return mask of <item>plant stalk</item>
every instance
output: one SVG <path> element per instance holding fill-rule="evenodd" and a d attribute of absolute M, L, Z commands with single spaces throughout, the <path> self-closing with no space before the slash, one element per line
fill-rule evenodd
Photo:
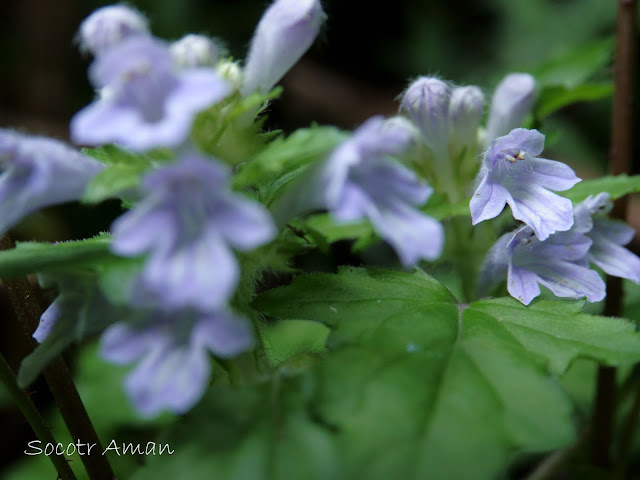
<path fill-rule="evenodd" d="M 7 391 L 26 419 L 39 440 L 44 444 L 58 445 L 56 441 L 37 409 L 31 400 L 23 390 L 19 388 L 16 377 L 8 364 L 2 355 L 0 355 L 0 381 L 5 387 Z M 62 480 L 77 480 L 77 479 L 68 462 L 63 455 L 58 455 L 54 454 L 49 456 L 58 474 L 58 478 Z"/>
<path fill-rule="evenodd" d="M 82 455 L 81 459 L 91 480 L 113 480 L 115 476 L 107 458 L 100 453 L 104 450 L 75 385 L 69 370 L 63 358 L 59 356 L 52 360 L 48 367 L 43 371 L 43 375 L 48 385 L 57 406 L 73 440 L 85 443 L 96 444 L 99 452 L 92 455 Z M 11 304 L 22 327 L 24 334 L 21 340 L 27 347 L 26 351 L 32 351 L 37 345 L 31 336 L 37 327 L 43 311 L 43 303 L 39 289 L 32 287 L 27 278 L 18 278 L 3 282 Z M 5 234 L 0 239 L 0 250 L 7 250 L 15 247 L 9 235 Z"/>
<path fill-rule="evenodd" d="M 612 117 L 611 148 L 610 153 L 612 174 L 617 175 L 630 172 L 632 163 L 634 126 L 633 121 L 635 48 L 636 32 L 636 0 L 618 0 L 616 57 L 615 58 L 615 90 Z M 598 372 L 593 420 L 592 455 L 594 465 L 607 470 L 611 464 L 611 450 L 616 390 L 615 380 L 616 368 L 601 366 Z M 622 279 L 607 277 L 607 296 L 605 301 L 604 316 L 621 316 L 623 307 Z M 628 197 L 622 197 L 615 202 L 611 215 L 614 219 L 626 220 Z"/>

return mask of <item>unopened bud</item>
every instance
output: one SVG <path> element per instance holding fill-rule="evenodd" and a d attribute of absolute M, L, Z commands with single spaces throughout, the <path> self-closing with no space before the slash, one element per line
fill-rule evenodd
<path fill-rule="evenodd" d="M 471 149 L 475 146 L 479 127 L 481 122 L 484 104 L 484 96 L 481 90 L 474 86 L 466 86 L 453 89 L 449 108 L 450 130 L 450 144 L 453 150 L 454 156 L 458 155 L 464 148 Z"/>
<path fill-rule="evenodd" d="M 242 85 L 244 75 L 242 69 L 238 63 L 233 61 L 222 61 L 217 65 L 216 70 L 219 75 L 225 80 L 231 84 L 234 88 L 239 89 Z"/>
<path fill-rule="evenodd" d="M 445 155 L 448 146 L 449 130 L 449 110 L 451 91 L 446 83 L 436 78 L 430 77 L 421 77 L 412 83 L 404 94 L 401 103 L 401 110 L 407 113 L 419 129 L 425 142 L 432 150 L 435 156 Z"/>
<path fill-rule="evenodd" d="M 217 63 L 219 55 L 218 48 L 212 40 L 204 35 L 188 34 L 170 45 L 170 52 L 176 64 L 181 68 L 185 69 L 197 67 L 202 67 L 213 66 Z"/>
<path fill-rule="evenodd" d="M 512 129 L 520 127 L 527 114 L 530 112 L 534 101 L 536 84 L 534 79 L 531 75 L 522 73 L 515 73 L 506 76 L 497 87 L 494 93 L 488 119 L 486 134 L 486 142 L 489 143 L 496 138 L 508 134 Z"/>
<path fill-rule="evenodd" d="M 128 37 L 136 35 L 149 35 L 148 23 L 145 17 L 135 9 L 122 5 L 112 5 L 97 9 L 82 22 L 78 33 L 80 48 L 90 52 L 94 55 L 98 55 L 102 53 Z"/>
<path fill-rule="evenodd" d="M 244 96 L 256 91 L 267 93 L 300 58 L 313 43 L 326 17 L 319 0 L 276 0 L 265 12 L 258 25 L 254 34 L 246 61 L 244 84 L 242 89 Z"/>

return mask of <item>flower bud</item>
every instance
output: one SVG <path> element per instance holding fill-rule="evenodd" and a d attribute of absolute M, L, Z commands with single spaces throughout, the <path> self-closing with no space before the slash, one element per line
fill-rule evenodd
<path fill-rule="evenodd" d="M 181 68 L 185 69 L 199 67 L 213 66 L 217 63 L 219 55 L 218 48 L 212 40 L 204 35 L 188 34 L 170 45 L 170 53 L 176 64 Z"/>
<path fill-rule="evenodd" d="M 81 50 L 89 51 L 94 55 L 98 55 L 117 44 L 125 38 L 136 35 L 149 35 L 148 23 L 145 17 L 135 9 L 122 5 L 112 5 L 97 9 L 82 22 L 78 35 Z"/>
<path fill-rule="evenodd" d="M 522 122 L 531 109 L 534 101 L 536 84 L 534 79 L 531 75 L 522 73 L 515 73 L 506 76 L 497 87 L 494 93 L 493 97 L 487 125 L 486 138 L 487 144 L 496 138 L 507 134 L 513 129 L 521 126 Z"/>
<path fill-rule="evenodd" d="M 312 44 L 316 37 L 322 24 L 326 17 L 319 0 L 276 0 L 266 11 L 260 21 L 254 34 L 246 61 L 245 76 L 242 91 L 245 96 L 257 90 L 266 94 L 300 58 Z"/>
<path fill-rule="evenodd" d="M 409 86 L 401 101 L 401 110 L 407 113 L 419 129 L 425 142 L 432 150 L 436 158 L 446 154 L 449 134 L 449 110 L 451 91 L 446 83 L 436 78 L 430 77 L 420 77 Z"/>
<path fill-rule="evenodd" d="M 475 146 L 477 138 L 478 129 L 481 121 L 484 103 L 484 96 L 481 90 L 474 86 L 457 87 L 452 91 L 449 109 L 450 129 L 450 142 L 454 156 L 458 156 L 464 148 L 471 149 Z"/>
<path fill-rule="evenodd" d="M 243 78 L 243 71 L 238 62 L 230 61 L 222 61 L 217 65 L 216 70 L 219 75 L 225 80 L 231 84 L 234 88 L 238 89 L 242 86 Z"/>

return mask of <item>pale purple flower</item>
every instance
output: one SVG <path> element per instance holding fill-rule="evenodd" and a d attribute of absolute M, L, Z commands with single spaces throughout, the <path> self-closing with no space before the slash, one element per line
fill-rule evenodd
<path fill-rule="evenodd" d="M 194 68 L 181 70 L 176 66 L 166 45 L 150 37 L 136 36 L 122 41 L 97 58 L 90 68 L 91 81 L 100 94 L 100 98 L 76 114 L 71 123 L 71 136 L 76 143 L 94 145 L 108 143 L 116 143 L 137 151 L 161 147 L 177 147 L 188 138 L 195 115 L 228 95 L 231 89 L 212 68 Z"/>
<path fill-rule="evenodd" d="M 253 334 L 249 321 L 224 310 L 205 314 L 195 311 L 186 310 L 171 314 L 161 313 L 149 313 L 143 321 L 135 323 L 119 322 L 105 331 L 101 339 L 101 355 L 107 360 L 116 364 L 129 364 L 137 361 L 137 365 L 125 380 L 125 388 L 135 407 L 143 416 L 152 416 L 166 409 L 176 413 L 185 413 L 201 398 L 209 382 L 211 368 L 208 353 L 224 358 L 236 355 L 251 348 L 253 344 Z"/>
<path fill-rule="evenodd" d="M 604 272 L 610 275 L 628 279 L 636 283 L 640 283 L 640 258 L 624 247 L 635 237 L 635 230 L 623 222 L 608 219 L 603 216 L 612 206 L 610 196 L 606 193 L 602 193 L 596 196 L 590 196 L 575 207 L 576 224 L 593 242 L 589 252 L 589 261 L 601 268 Z"/>
<path fill-rule="evenodd" d="M 88 51 L 95 55 L 102 54 L 126 38 L 139 35 L 150 36 L 147 19 L 139 11 L 124 5 L 112 5 L 97 9 L 82 22 L 78 35 L 81 49 Z"/>
<path fill-rule="evenodd" d="M 455 87 L 451 93 L 451 97 L 449 107 L 449 116 L 450 126 L 449 139 L 450 149 L 453 150 L 454 159 L 465 149 L 469 152 L 474 152 L 477 143 L 478 129 L 481 122 L 484 105 L 484 96 L 482 92 L 478 87 L 473 86 Z"/>
<path fill-rule="evenodd" d="M 29 136 L 5 129 L 0 129 L 0 232 L 4 232 L 24 217 L 40 208 L 79 199 L 83 196 L 86 187 L 92 178 L 104 168 L 99 162 L 78 152 L 60 141 L 43 137 Z"/>
<path fill-rule="evenodd" d="M 272 89 L 287 71 L 297 62 L 313 43 L 326 16 L 319 0 L 276 0 L 264 13 L 255 31 L 247 57 L 242 90 L 245 96 L 257 91 L 265 93 Z"/>
<path fill-rule="evenodd" d="M 540 240 L 544 240 L 554 232 L 569 230 L 573 224 L 573 210 L 571 201 L 551 192 L 568 190 L 580 181 L 571 168 L 562 163 L 538 157 L 544 148 L 544 136 L 536 130 L 514 129 L 508 135 L 495 139 L 485 154 L 479 177 L 479 184 L 470 202 L 470 207 L 473 224 L 495 217 L 500 214 L 506 204 L 510 206 L 514 217 L 524 222 L 531 227 Z"/>
<path fill-rule="evenodd" d="M 428 199 L 432 192 L 431 188 L 416 177 L 413 172 L 387 157 L 402 153 L 412 142 L 411 131 L 396 123 L 386 123 L 382 117 L 373 117 L 356 130 L 351 137 L 336 148 L 324 165 L 321 180 L 324 204 L 338 221 L 347 222 L 368 218 L 380 236 L 391 244 L 405 265 L 412 265 L 422 258 L 433 260 L 441 254 L 444 238 L 443 228 L 441 224 L 418 210 Z"/>
<path fill-rule="evenodd" d="M 170 45 L 170 52 L 174 60 L 179 67 L 185 69 L 198 67 L 213 66 L 217 63 L 219 56 L 219 49 L 211 38 L 203 35 L 195 34 L 188 34 Z"/>
<path fill-rule="evenodd" d="M 448 160 L 449 116 L 451 90 L 445 82 L 433 77 L 420 77 L 411 84 L 403 95 L 400 109 L 409 116 L 421 132 L 424 142 L 432 151 L 437 160 Z"/>
<path fill-rule="evenodd" d="M 504 235 L 491 250 L 481 276 L 484 281 L 496 282 L 507 272 L 507 287 L 510 295 L 527 305 L 540 294 L 540 285 L 547 287 L 557 296 L 576 299 L 586 297 L 587 301 L 594 302 L 602 300 L 605 295 L 605 284 L 596 272 L 588 268 L 587 256 L 592 243 L 588 237 L 578 231 L 559 232 L 549 236 L 544 242 L 537 238 L 530 227 L 524 226 L 513 233 Z"/>
<path fill-rule="evenodd" d="M 204 311 L 213 311 L 224 305 L 235 289 L 239 274 L 239 269 L 232 249 L 250 250 L 272 239 L 276 232 L 270 216 L 263 206 L 231 191 L 228 186 L 229 173 L 226 168 L 195 153 L 189 153 L 176 164 L 163 167 L 149 174 L 143 181 L 143 199 L 137 206 L 119 218 L 113 225 L 113 252 L 125 256 L 148 255 L 137 284 L 134 302 L 140 305 L 159 305 L 172 310 L 192 305 Z"/>
<path fill-rule="evenodd" d="M 523 73 L 514 73 L 506 76 L 496 88 L 493 96 L 488 118 L 486 132 L 487 145 L 495 138 L 506 135 L 513 129 L 521 126 L 523 121 L 528 113 L 530 112 L 534 102 L 536 85 L 535 80 L 531 75 Z"/>

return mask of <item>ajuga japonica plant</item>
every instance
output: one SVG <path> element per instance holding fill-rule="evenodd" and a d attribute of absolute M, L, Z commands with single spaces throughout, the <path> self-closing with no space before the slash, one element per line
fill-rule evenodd
<path fill-rule="evenodd" d="M 280 80 L 308 50 L 330 18 L 319 0 L 274 0 L 259 19 L 245 60 L 231 58 L 219 40 L 192 33 L 172 42 L 155 36 L 144 14 L 124 4 L 97 9 L 78 27 L 77 44 L 91 60 L 87 75 L 96 97 L 71 118 L 69 144 L 15 128 L 0 128 L 0 272 L 19 326 L 2 330 L 28 353 L 15 373 L 3 359 L 1 381 L 31 425 L 37 438 L 21 446 L 28 460 L 62 479 L 390 479 L 595 478 L 613 471 L 621 478 L 637 459 L 639 335 L 630 319 L 634 310 L 622 303 L 622 285 L 637 304 L 640 259 L 629 245 L 636 233 L 625 221 L 623 196 L 640 190 L 640 177 L 629 176 L 617 158 L 613 175 L 582 180 L 571 160 L 555 153 L 543 116 L 568 103 L 610 95 L 593 93 L 588 84 L 563 90 L 527 73 L 506 73 L 493 90 L 431 75 L 415 76 L 398 95 L 396 116 L 375 115 L 350 131 L 316 124 L 288 132 L 268 129 L 268 106 L 281 95 Z M 108 230 L 94 237 L 58 243 L 12 242 L 8 234 L 22 219 L 46 207 L 72 201 L 95 204 L 116 198 L 122 207 Z M 68 430 L 48 413 L 44 421 L 29 394 L 42 373 Z M 618 53 L 616 75 L 626 76 L 625 55 Z M 625 135 L 614 135 L 616 152 L 625 151 Z M 614 131 L 631 127 L 614 119 Z M 61 355 L 75 359 L 70 371 Z M 16 470 L 2 478 L 23 479 Z"/>

